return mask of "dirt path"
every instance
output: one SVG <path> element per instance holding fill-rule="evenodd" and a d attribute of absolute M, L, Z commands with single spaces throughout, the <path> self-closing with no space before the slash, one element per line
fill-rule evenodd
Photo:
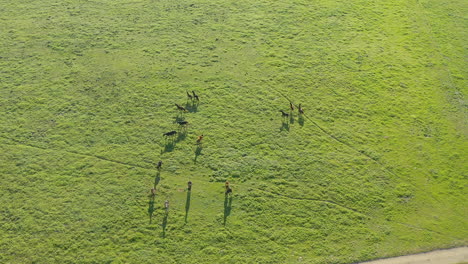
<path fill-rule="evenodd" d="M 412 255 L 398 257 L 378 260 L 368 262 L 364 262 L 360 264 L 453 264 L 468 263 L 468 247 L 463 247 L 459 248 L 456 248 L 444 250 L 439 250 L 423 253 Z"/>

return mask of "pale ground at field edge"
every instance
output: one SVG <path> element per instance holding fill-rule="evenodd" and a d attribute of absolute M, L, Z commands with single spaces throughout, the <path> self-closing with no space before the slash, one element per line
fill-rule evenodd
<path fill-rule="evenodd" d="M 468 263 L 468 247 L 462 247 L 456 248 L 443 250 L 439 250 L 423 253 L 413 255 L 403 256 L 392 258 L 378 260 L 366 262 L 362 262 L 362 264 L 455 264 Z"/>

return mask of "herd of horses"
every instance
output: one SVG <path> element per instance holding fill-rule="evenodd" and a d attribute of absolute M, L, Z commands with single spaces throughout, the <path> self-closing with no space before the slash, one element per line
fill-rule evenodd
<path fill-rule="evenodd" d="M 297 107 L 299 114 L 304 114 L 304 111 L 300 103 Z M 289 113 L 287 113 L 282 110 L 279 111 L 282 113 L 282 117 L 286 118 L 289 117 Z M 290 103 L 290 108 L 291 114 L 295 109 L 295 108 L 291 101 Z"/>
<path fill-rule="evenodd" d="M 300 104 L 295 107 L 291 101 L 289 105 L 290 112 L 288 113 L 282 110 L 280 110 L 283 118 L 288 118 L 293 112 L 297 107 L 298 112 L 300 115 L 304 114 L 304 110 Z M 193 90 L 190 94 L 187 90 L 186 92 L 188 100 L 199 102 L 200 100 L 199 96 Z M 228 181 L 225 181 L 225 196 L 231 195 L 233 191 Z M 180 127 L 185 128 L 189 125 L 189 122 L 185 120 L 177 120 L 176 122 Z M 178 132 L 175 130 L 173 130 L 162 134 L 166 138 L 175 136 Z M 178 111 L 185 112 L 189 112 L 186 108 L 176 103 L 175 104 Z M 204 137 L 203 135 L 197 136 L 196 142 L 197 146 L 201 144 Z M 156 166 L 159 172 L 162 168 L 162 161 L 159 161 Z M 187 190 L 191 192 L 192 185 L 192 181 L 188 181 Z M 152 187 L 150 195 L 154 197 L 156 193 L 156 189 Z M 166 213 L 169 208 L 169 201 L 166 199 L 165 204 Z"/>
<path fill-rule="evenodd" d="M 198 104 L 199 100 L 200 100 L 198 95 L 193 90 L 191 94 L 187 91 L 186 93 L 189 100 L 191 100 L 193 103 L 194 99 Z M 186 128 L 189 124 L 189 122 L 185 120 L 177 120 L 176 123 L 182 128 Z M 178 133 L 176 130 L 172 130 L 163 134 L 163 136 L 167 137 L 171 137 L 176 135 Z M 176 103 L 175 104 L 175 105 L 179 111 L 184 112 L 188 112 L 188 110 L 184 107 Z M 203 138 L 203 135 L 197 137 L 197 144 L 200 144 Z"/>

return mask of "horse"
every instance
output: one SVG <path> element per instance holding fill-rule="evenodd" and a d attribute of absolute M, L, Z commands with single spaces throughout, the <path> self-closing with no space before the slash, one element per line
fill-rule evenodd
<path fill-rule="evenodd" d="M 281 114 L 282 112 L 282 117 L 286 118 L 289 117 L 289 114 L 284 112 L 283 110 L 280 110 Z"/>
<path fill-rule="evenodd" d="M 226 186 L 226 190 L 225 195 L 228 195 L 232 193 L 232 187 L 231 189 L 229 186 L 227 188 Z"/>
<path fill-rule="evenodd" d="M 188 125 L 188 121 L 182 120 L 184 121 L 177 121 L 177 123 L 181 126 L 183 126 Z"/>
<path fill-rule="evenodd" d="M 157 164 L 156 168 L 159 170 L 161 169 L 162 165 L 162 161 L 159 161 Z"/>
<path fill-rule="evenodd" d="M 178 133 L 176 132 L 178 131 L 169 131 L 171 132 L 164 133 L 163 136 L 172 136 Z"/>
<path fill-rule="evenodd" d="M 154 197 L 156 194 L 156 190 L 157 189 L 153 188 L 149 191 L 151 192 L 150 196 Z"/>
<path fill-rule="evenodd" d="M 174 105 L 176 106 L 178 110 L 182 111 L 187 112 L 187 109 L 182 106 L 181 106 L 177 104 Z"/>
<path fill-rule="evenodd" d="M 200 144 L 204 136 L 205 135 L 201 135 L 197 137 L 197 144 Z"/>
<path fill-rule="evenodd" d="M 169 202 L 167 199 L 164 204 L 166 211 L 166 213 L 169 209 Z"/>
<path fill-rule="evenodd" d="M 302 109 L 301 104 L 299 104 L 298 109 L 298 110 L 300 114 L 304 114 L 304 110 Z"/>
<path fill-rule="evenodd" d="M 187 91 L 186 91 L 188 99 L 193 100 L 193 98 L 191 94 Z"/>
<path fill-rule="evenodd" d="M 293 111 L 294 111 L 294 104 L 293 106 L 292 102 L 290 102 L 290 110 Z"/>
<path fill-rule="evenodd" d="M 198 102 L 199 100 L 199 96 L 194 93 L 196 92 L 192 91 L 194 99 L 195 98 Z"/>
<path fill-rule="evenodd" d="M 188 191 L 191 191 L 192 186 L 192 182 L 190 180 L 188 183 Z"/>

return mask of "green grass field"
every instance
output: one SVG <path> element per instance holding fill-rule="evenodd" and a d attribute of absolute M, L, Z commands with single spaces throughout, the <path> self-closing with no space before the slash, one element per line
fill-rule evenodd
<path fill-rule="evenodd" d="M 152 0 L 39 1 L 7 0 L 0 5 L 0 263 L 348 263 L 468 244 L 467 141 L 466 91 L 468 74 L 468 4 L 461 0 L 304 1 Z M 191 125 L 172 140 L 164 140 L 163 133 L 178 129 L 175 120 L 188 120 Z M 279 110 L 289 111 L 289 101 L 303 106 L 306 114 L 283 119 Z M 187 100 L 186 91 L 195 90 L 201 98 L 198 105 Z M 225 199 L 224 183 L 228 179 L 235 193 Z M 189 113 L 178 113 L 174 103 L 188 107 Z M 195 144 L 197 135 L 205 135 L 201 148 Z M 157 193 L 153 201 L 148 193 L 155 184 Z M 164 200 L 170 200 L 169 214 L 165 215 Z M 164 163 L 159 173 L 154 166 L 161 159 Z M 188 180 L 193 182 L 192 193 L 186 190 Z"/>

